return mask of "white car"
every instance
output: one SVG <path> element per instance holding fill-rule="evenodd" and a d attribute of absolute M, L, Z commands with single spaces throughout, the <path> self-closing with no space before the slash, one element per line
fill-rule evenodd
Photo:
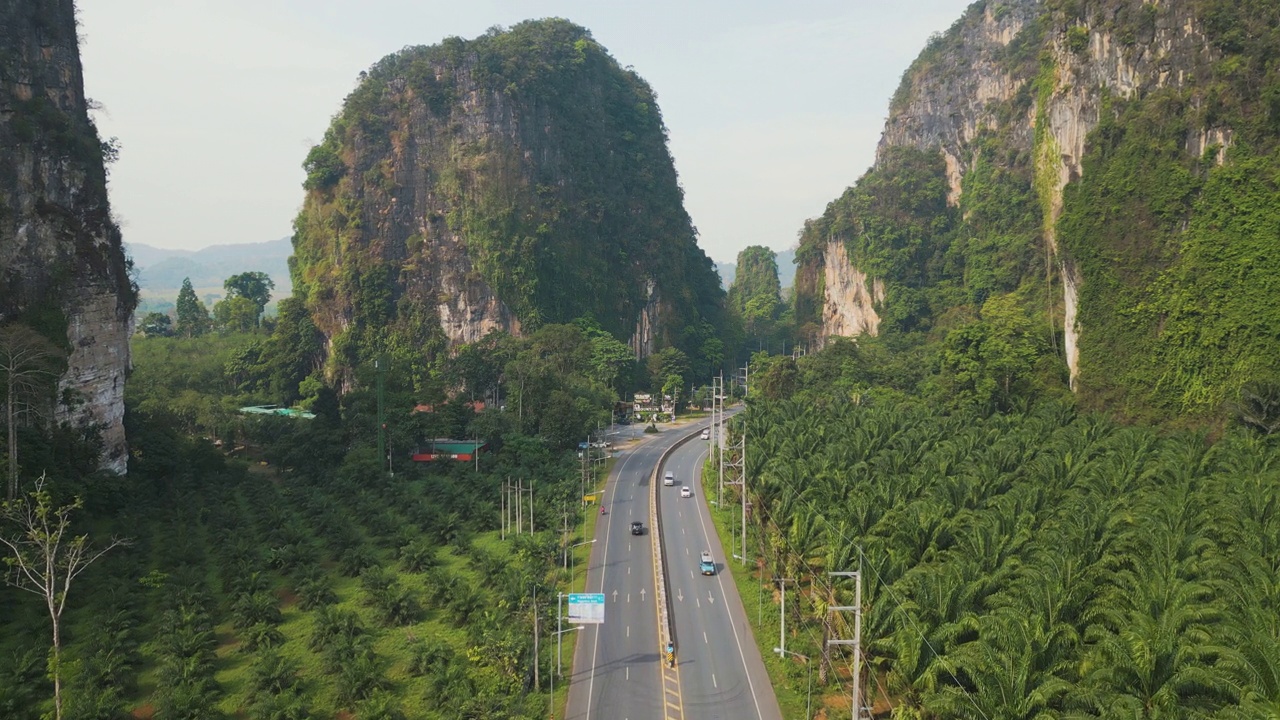
<path fill-rule="evenodd" d="M 692 492 L 690 486 L 682 486 L 681 489 L 680 494 L 682 498 L 688 498 L 692 497 Z"/>
<path fill-rule="evenodd" d="M 673 472 L 667 471 L 664 476 L 663 482 L 664 486 L 672 486 L 675 484 L 675 480 Z"/>
<path fill-rule="evenodd" d="M 701 440 L 710 440 L 710 428 L 704 428 L 701 433 Z"/>

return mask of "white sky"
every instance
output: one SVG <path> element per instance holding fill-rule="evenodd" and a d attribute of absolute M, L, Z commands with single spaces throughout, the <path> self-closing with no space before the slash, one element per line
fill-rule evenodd
<path fill-rule="evenodd" d="M 933 32 L 942 31 L 962 14 L 968 0 L 305 0 L 78 0 L 87 95 L 105 106 L 96 117 L 103 137 L 118 136 L 123 154 L 111 171 L 111 198 L 127 242 L 196 250 L 207 245 L 265 241 L 287 236 L 303 196 L 301 163 L 311 145 L 320 138 L 362 69 L 405 45 L 432 45 L 451 35 L 472 38 L 494 25 L 510 26 L 524 19 L 558 16 L 587 27 L 622 66 L 631 66 L 654 87 L 670 135 L 671 149 L 702 246 L 715 260 L 730 261 L 746 245 L 761 244 L 780 250 L 793 246 L 805 219 L 816 215 L 870 166 L 891 96 L 903 72 Z"/>

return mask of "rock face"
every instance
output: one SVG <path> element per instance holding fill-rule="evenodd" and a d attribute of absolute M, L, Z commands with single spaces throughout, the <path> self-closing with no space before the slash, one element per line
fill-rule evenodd
<path fill-rule="evenodd" d="M 856 336 L 864 334 L 874 336 L 878 334 L 880 319 L 875 309 L 875 305 L 885 301 L 885 289 L 883 281 L 869 278 L 850 263 L 844 244 L 833 240 L 828 242 L 825 255 L 824 276 L 824 307 L 822 317 L 822 325 L 827 336 Z"/>
<path fill-rule="evenodd" d="M 409 48 L 381 60 L 362 79 L 320 145 L 307 157 L 307 197 L 295 228 L 293 270 L 295 294 L 305 299 L 318 328 L 330 339 L 330 372 L 336 376 L 381 346 L 411 362 L 420 362 L 496 330 L 514 334 L 588 315 L 641 355 L 674 344 L 696 357 L 724 304 L 712 263 L 697 246 L 666 145 L 665 131 L 651 90 L 637 75 L 620 67 L 583 29 L 560 19 L 525 23 L 469 41 L 452 38 L 437 46 Z"/>
<path fill-rule="evenodd" d="M 820 325 L 825 335 L 872 331 L 873 325 L 850 322 L 848 308 L 872 307 L 897 318 L 915 314 L 916 327 L 976 312 L 986 296 L 1005 293 L 1045 297 L 1029 310 L 1056 329 L 1053 346 L 1077 391 L 1097 402 L 1124 396 L 1161 377 L 1163 397 L 1137 401 L 1163 415 L 1219 404 L 1240 381 L 1275 369 L 1260 350 L 1235 369 L 1220 367 L 1203 372 L 1191 365 L 1217 363 L 1196 335 L 1235 335 L 1223 304 L 1195 288 L 1192 269 L 1252 274 L 1257 260 L 1224 259 L 1200 242 L 1218 226 L 1195 222 L 1220 211 L 1213 187 L 1232 173 L 1231 164 L 1266 156 L 1277 143 L 1276 105 L 1267 106 L 1276 82 L 1249 58 L 1266 57 L 1278 8 L 1172 0 L 1158 3 L 1122 0 L 1051 3 L 1034 0 L 990 0 L 973 4 L 948 32 L 934 38 L 908 71 L 895 95 L 872 171 L 805 231 L 797 280 L 797 319 Z M 921 251 L 891 273 L 872 268 L 903 236 L 883 229 L 914 209 L 905 200 L 884 197 L 911 187 L 885 179 L 909 177 L 891 163 L 905 149 L 936 156 L 950 211 L 913 241 Z M 859 282 L 843 281 L 861 274 L 877 276 L 887 284 L 882 298 Z M 1207 310 L 1210 321 L 1224 320 L 1224 327 L 1206 331 L 1191 318 Z M 882 199 L 872 212 L 864 197 L 872 184 Z M 1170 333 L 1167 321 L 1185 317 L 1187 332 Z M 1254 348 L 1261 335 L 1239 342 Z M 847 270 L 832 271 L 831 263 L 847 263 Z M 1247 128 L 1248 144 L 1236 151 Z M 1140 346 L 1149 352 L 1129 358 Z"/>
<path fill-rule="evenodd" d="M 0 0 L 0 135 L 0 268 L 0 321 L 24 321 L 55 340 L 65 337 L 69 367 L 59 384 L 57 420 L 100 427 L 104 445 L 103 467 L 124 473 L 128 456 L 123 426 L 124 379 L 129 365 L 129 339 L 136 294 L 129 277 L 119 230 L 112 219 L 107 197 L 102 144 L 87 113 L 72 0 Z"/>

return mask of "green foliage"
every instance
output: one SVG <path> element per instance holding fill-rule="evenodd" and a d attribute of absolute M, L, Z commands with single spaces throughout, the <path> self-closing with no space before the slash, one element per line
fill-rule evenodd
<path fill-rule="evenodd" d="M 1083 54 L 1088 50 L 1090 39 L 1090 35 L 1089 28 L 1081 25 L 1073 25 L 1066 30 L 1066 46 L 1070 51 L 1079 55 Z"/>
<path fill-rule="evenodd" d="M 783 310 L 776 255 L 770 248 L 759 246 L 750 246 L 741 251 L 738 256 L 734 283 L 728 291 L 727 304 L 731 312 L 736 313 L 741 321 L 745 335 L 744 342 L 748 348 L 775 340 L 779 330 L 777 324 L 781 317 Z"/>
<path fill-rule="evenodd" d="M 642 308 L 656 295 L 657 344 L 680 347 L 703 375 L 719 362 L 724 348 L 711 343 L 724 323 L 723 293 L 711 262 L 699 248 L 681 196 L 652 90 L 639 76 L 622 68 L 583 29 L 561 19 L 530 21 L 468 41 L 455 38 L 433 47 L 411 47 L 382 59 L 369 70 L 306 163 L 308 196 L 295 225 L 294 287 L 322 331 L 334 340 L 329 379 L 385 352 L 413 367 L 416 386 L 430 384 L 432 362 L 447 349 L 437 314 L 440 276 L 464 274 L 468 294 L 492 291 L 527 331 L 586 318 L 616 341 L 631 336 Z M 464 121 L 458 103 L 464 76 L 486 98 L 500 98 L 517 124 L 534 115 L 545 132 L 495 132 L 480 137 L 448 130 Z M 434 168 L 429 178 L 431 205 L 414 210 L 414 221 L 384 218 L 403 168 L 395 147 L 407 137 L 418 137 L 418 165 Z M 618 345 L 598 348 L 607 357 L 596 378 L 611 387 L 626 373 Z M 465 242 L 466 262 L 460 261 L 452 244 Z"/>
<path fill-rule="evenodd" d="M 1269 509 L 1280 495 L 1279 446 L 1269 437 L 1233 431 L 1211 446 L 1202 436 L 1123 427 L 1049 403 L 1026 413 L 940 416 L 931 406 L 872 400 L 854 404 L 831 393 L 774 401 L 756 398 L 745 416 L 752 507 L 749 543 L 762 560 L 762 583 L 775 576 L 797 577 L 797 603 L 788 602 L 789 645 L 818 656 L 830 604 L 848 605 L 853 587 L 827 581 L 828 570 L 863 569 L 863 641 L 872 675 L 907 717 L 1251 717 L 1276 700 L 1275 584 L 1269 561 L 1280 527 Z M 838 616 L 828 631 L 844 637 L 850 630 Z M 862 349 L 847 345 L 842 351 L 846 359 Z"/>
<path fill-rule="evenodd" d="M 948 185 L 941 155 L 906 147 L 892 147 L 886 153 L 881 163 L 863 176 L 837 200 L 830 203 L 822 218 L 807 225 L 797 254 L 798 262 L 811 262 L 823 253 L 829 237 L 843 241 L 851 263 L 871 278 L 883 281 L 886 286 L 883 318 L 885 329 L 906 332 L 926 328 L 931 324 L 931 304 L 928 290 L 943 290 L 943 259 L 949 248 L 957 219 L 955 210 L 947 204 Z M 816 320 L 817 305 L 810 301 L 805 305 L 797 305 L 796 320 L 801 323 Z M 797 284 L 797 302 L 815 292 L 814 286 Z"/>
<path fill-rule="evenodd" d="M 213 325 L 221 331 L 243 333 L 252 331 L 257 325 L 260 317 L 260 309 L 249 298 L 241 296 L 232 296 L 215 303 L 213 311 Z"/>
<path fill-rule="evenodd" d="M 138 324 L 138 330 L 148 337 L 171 337 L 174 333 L 174 329 L 171 318 L 168 314 L 157 312 L 149 312 Z"/>
<path fill-rule="evenodd" d="M 254 327 L 258 324 L 260 317 L 271 297 L 271 292 L 275 286 L 272 280 L 266 273 L 258 271 L 250 271 L 231 276 L 224 281 L 224 288 L 227 293 L 226 299 L 244 298 L 251 302 L 256 309 L 254 320 Z"/>
<path fill-rule="evenodd" d="M 196 295 L 189 278 L 185 278 L 178 294 L 175 313 L 176 317 L 175 332 L 184 337 L 195 337 L 205 334 L 210 328 L 212 323 L 207 309 L 202 301 Z"/>

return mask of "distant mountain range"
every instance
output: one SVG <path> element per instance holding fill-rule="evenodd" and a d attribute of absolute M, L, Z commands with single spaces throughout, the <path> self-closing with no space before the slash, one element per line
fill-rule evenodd
<path fill-rule="evenodd" d="M 230 276 L 247 271 L 259 271 L 267 273 L 275 283 L 273 301 L 290 296 L 291 290 L 288 260 L 293 251 L 291 239 L 286 237 L 278 240 L 254 243 L 215 245 L 197 251 L 162 248 L 140 243 L 126 243 L 126 250 L 138 270 L 139 285 L 143 296 L 141 311 L 166 311 L 171 308 L 184 279 L 189 277 L 197 291 L 207 302 L 221 297 L 223 281 Z M 785 290 L 793 286 L 795 271 L 795 249 L 776 253 L 781 287 Z M 716 262 L 716 268 L 726 289 L 732 284 L 736 274 L 736 262 Z"/>
<path fill-rule="evenodd" d="M 126 243 L 126 252 L 134 261 L 142 296 L 139 313 L 154 311 L 166 312 L 171 309 L 184 279 L 189 277 L 198 294 L 208 303 L 221 297 L 223 282 L 229 277 L 243 272 L 258 271 L 266 273 L 274 282 L 273 301 L 289 296 L 292 291 L 287 261 L 293 250 L 291 239 L 287 238 L 264 242 L 210 246 L 196 251 L 160 248 L 140 243 Z"/>
<path fill-rule="evenodd" d="M 777 253 L 777 260 L 780 284 L 783 290 L 789 289 L 794 284 L 795 270 L 795 248 Z M 736 275 L 736 262 L 715 262 L 716 268 L 722 280 L 722 284 L 726 290 L 733 282 Z"/>

